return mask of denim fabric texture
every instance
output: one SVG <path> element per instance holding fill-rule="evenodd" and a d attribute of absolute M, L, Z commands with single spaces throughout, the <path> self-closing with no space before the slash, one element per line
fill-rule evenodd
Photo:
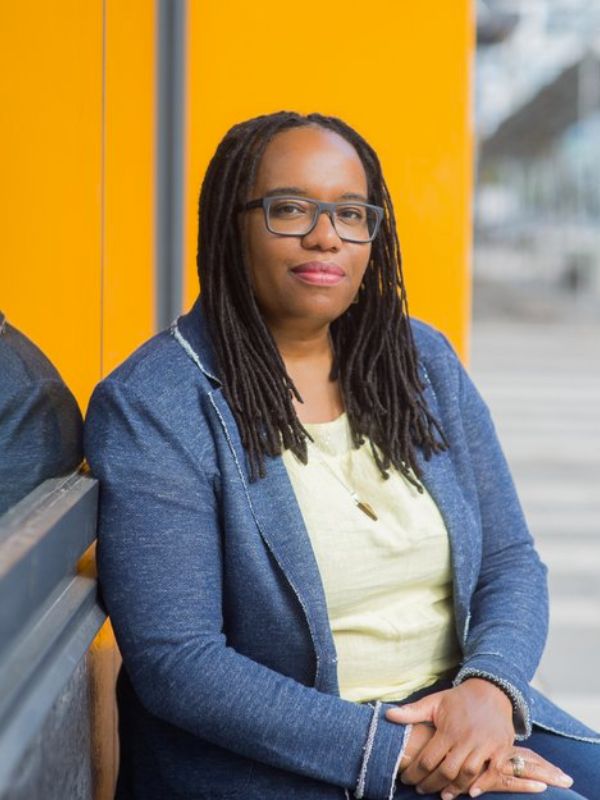
<path fill-rule="evenodd" d="M 222 393 L 200 297 L 189 312 L 140 347 L 94 389 L 85 424 L 84 454 L 100 484 L 97 557 L 101 591 L 124 660 L 118 688 L 122 751 L 117 798 L 161 798 L 265 800 L 360 797 L 385 800 L 397 794 L 393 781 L 408 728 L 384 719 L 390 703 L 356 704 L 339 697 L 335 651 L 319 569 L 282 457 L 267 458 L 267 477 L 250 484 L 246 456 L 234 416 Z M 531 735 L 533 722 L 560 735 L 600 744 L 600 735 L 567 714 L 529 685 L 545 644 L 548 616 L 546 569 L 536 553 L 489 411 L 445 336 L 424 322 L 412 321 L 429 406 L 450 440 L 451 449 L 426 461 L 418 450 L 425 483 L 446 522 L 451 544 L 456 625 L 464 656 L 455 683 L 475 674 L 499 684 L 511 696 L 518 741 Z"/>
<path fill-rule="evenodd" d="M 0 312 L 0 516 L 47 479 L 65 475 L 77 469 L 83 458 L 83 420 L 77 401 L 54 366 L 37 345 L 7 321 L 5 315 Z"/>

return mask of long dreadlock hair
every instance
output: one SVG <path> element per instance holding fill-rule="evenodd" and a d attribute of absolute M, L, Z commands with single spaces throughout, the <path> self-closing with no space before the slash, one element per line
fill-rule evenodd
<path fill-rule="evenodd" d="M 411 330 L 392 203 L 375 150 L 355 131 L 340 119 L 315 113 L 306 115 L 283 111 L 253 118 L 233 126 L 222 139 L 207 169 L 200 194 L 197 263 L 207 322 L 223 386 L 222 390 L 234 414 L 249 461 L 251 482 L 266 476 L 264 454 L 274 456 L 289 448 L 306 464 L 308 431 L 303 427 L 292 405 L 292 396 L 302 401 L 256 302 L 244 257 L 237 217 L 239 205 L 249 200 L 262 154 L 273 136 L 287 129 L 310 125 L 334 131 L 355 147 L 366 172 L 369 202 L 384 207 L 384 219 L 372 245 L 371 256 L 357 301 L 329 325 L 334 351 L 330 380 L 339 379 L 355 448 L 363 444 L 367 436 L 375 462 L 385 479 L 391 463 L 422 493 L 423 487 L 409 472 L 422 479 L 415 456 L 415 447 L 422 447 L 425 460 L 450 446 L 438 422 L 430 415 L 423 397 L 425 386 L 417 372 L 417 353 Z M 434 438 L 436 429 L 442 441 Z"/>

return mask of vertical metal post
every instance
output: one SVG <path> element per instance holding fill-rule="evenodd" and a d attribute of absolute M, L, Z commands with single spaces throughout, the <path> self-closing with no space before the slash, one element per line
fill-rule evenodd
<path fill-rule="evenodd" d="M 156 84 L 158 92 L 156 107 L 156 173 L 155 196 L 155 277 L 156 289 L 155 312 L 155 329 L 159 330 L 167 326 L 182 311 L 183 283 L 183 228 L 186 87 L 186 61 L 187 25 L 186 0 L 157 0 L 156 12 L 157 22 L 157 67 Z"/>

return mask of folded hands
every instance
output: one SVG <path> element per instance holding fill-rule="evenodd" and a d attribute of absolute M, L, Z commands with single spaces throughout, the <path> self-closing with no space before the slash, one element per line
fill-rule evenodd
<path fill-rule="evenodd" d="M 470 678 L 455 687 L 431 694 L 415 702 L 387 710 L 386 718 L 393 722 L 413 725 L 400 766 L 400 782 L 415 786 L 418 793 L 441 792 L 442 800 L 451 800 L 461 794 L 468 793 L 473 798 L 487 791 L 514 792 L 542 792 L 550 785 L 568 787 L 574 782 L 557 767 L 529 749 L 514 746 L 515 732 L 512 720 L 512 704 L 508 696 L 491 682 L 478 678 Z M 517 777 L 510 759 L 520 755 L 524 763 Z"/>

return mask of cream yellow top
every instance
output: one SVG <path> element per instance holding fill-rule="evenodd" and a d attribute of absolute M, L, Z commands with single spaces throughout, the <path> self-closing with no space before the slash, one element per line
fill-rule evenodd
<path fill-rule="evenodd" d="M 323 423 L 303 423 L 316 442 L 308 442 L 308 462 L 306 466 L 288 449 L 282 455 L 309 534 L 323 582 L 330 622 L 337 652 L 340 693 L 343 698 L 357 702 L 369 700 L 398 700 L 432 683 L 459 663 L 460 653 L 454 627 L 450 550 L 446 528 L 438 509 L 427 490 L 423 495 L 393 467 L 387 480 L 382 477 L 374 461 L 368 441 L 354 450 L 346 411 L 335 420 Z M 331 472 L 372 506 L 379 520 L 372 520 L 356 506 L 351 496 Z"/>

